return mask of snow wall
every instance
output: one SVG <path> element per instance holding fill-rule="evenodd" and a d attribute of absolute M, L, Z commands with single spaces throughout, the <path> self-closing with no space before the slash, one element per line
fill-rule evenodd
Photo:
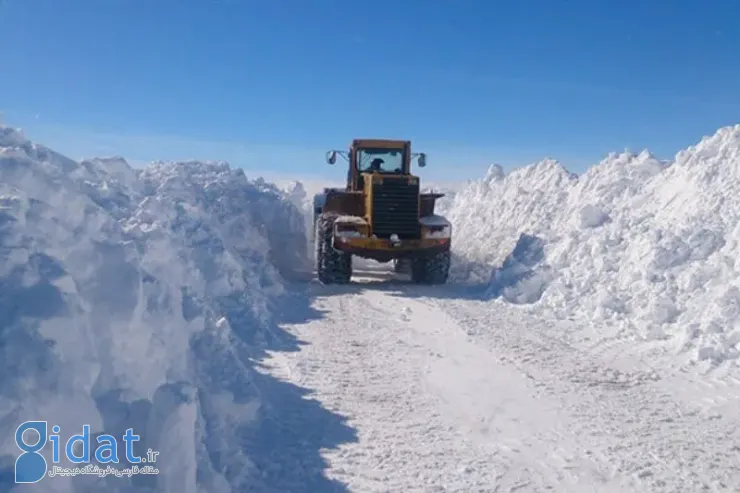
<path fill-rule="evenodd" d="M 594 325 L 612 325 L 636 339 L 667 342 L 677 351 L 714 366 L 724 361 L 736 361 L 740 353 L 740 156 L 740 125 L 720 129 L 713 135 L 678 153 L 671 162 L 660 162 L 648 152 L 612 154 L 579 177 L 567 171 L 560 163 L 549 159 L 505 174 L 499 166 L 492 166 L 485 177 L 460 191 L 446 214 L 454 224 L 455 280 L 485 283 L 489 297 L 546 311 L 561 318 L 586 320 Z"/>
<path fill-rule="evenodd" d="M 14 462 L 19 452 L 14 439 L 17 425 L 27 420 L 45 420 L 61 427 L 62 443 L 89 423 L 92 434 L 109 433 L 121 437 L 129 426 L 142 437 L 135 450 L 140 455 L 149 448 L 160 452 L 157 464 L 161 474 L 126 477 L 84 475 L 48 478 L 34 485 L 21 485 L 16 491 L 167 492 L 305 491 L 328 488 L 318 476 L 323 467 L 318 450 L 345 430 L 328 412 L 302 398 L 299 390 L 256 371 L 253 362 L 267 349 L 296 350 L 296 342 L 279 329 L 280 317 L 310 317 L 310 309 L 284 289 L 284 278 L 307 263 L 305 219 L 286 194 L 261 180 L 253 181 L 224 163 L 203 162 L 157 163 L 135 171 L 120 157 L 76 162 L 25 139 L 20 131 L 0 126 L 0 491 L 12 491 Z M 313 421 L 326 428 L 311 441 L 286 429 L 293 414 L 311 413 Z M 290 468 L 290 458 L 300 452 L 306 465 L 306 454 L 314 453 L 315 472 Z M 43 451 L 51 465 L 48 446 Z"/>

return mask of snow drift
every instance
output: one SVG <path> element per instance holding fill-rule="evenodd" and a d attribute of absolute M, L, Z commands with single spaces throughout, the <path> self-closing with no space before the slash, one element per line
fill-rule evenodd
<path fill-rule="evenodd" d="M 241 432 L 259 415 L 262 400 L 251 361 L 268 344 L 281 338 L 273 308 L 284 292 L 283 277 L 307 260 L 301 247 L 305 232 L 302 214 L 281 191 L 261 180 L 254 182 L 224 163 L 157 163 L 135 171 L 120 157 L 77 162 L 30 142 L 14 129 L 0 126 L 0 484 L 12 483 L 14 461 L 18 451 L 13 440 L 16 426 L 29 418 L 57 423 L 69 435 L 80 432 L 83 423 L 91 424 L 93 433 L 121 433 L 130 426 L 142 435 L 139 452 L 148 448 L 160 451 L 159 476 L 125 478 L 85 476 L 49 479 L 25 488 L 47 491 L 197 491 L 243 491 L 266 480 L 245 449 Z"/>
<path fill-rule="evenodd" d="M 532 303 L 564 318 L 578 318 L 599 324 L 614 323 L 625 334 L 649 340 L 668 340 L 697 359 L 715 364 L 740 357 L 740 247 L 740 125 L 724 128 L 677 154 L 672 162 L 657 161 L 649 152 L 612 154 L 578 178 L 553 159 L 507 173 L 493 166 L 485 178 L 469 185 L 457 195 L 448 216 L 454 224 L 456 271 L 468 280 L 482 276 L 490 283 L 489 294 L 517 303 Z"/>

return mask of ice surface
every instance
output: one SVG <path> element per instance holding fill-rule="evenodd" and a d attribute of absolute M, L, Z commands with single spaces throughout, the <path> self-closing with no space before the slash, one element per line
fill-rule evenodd
<path fill-rule="evenodd" d="M 740 125 L 723 128 L 691 147 L 678 153 L 671 162 L 660 162 L 648 152 L 612 154 L 578 178 L 555 161 L 548 160 L 504 174 L 497 168 L 456 195 L 448 216 L 454 226 L 453 249 L 458 262 L 455 269 L 459 279 L 490 279 L 489 293 L 511 301 L 533 303 L 532 309 L 543 309 L 564 318 L 580 318 L 597 324 L 614 323 L 639 339 L 669 341 L 677 351 L 683 351 L 712 364 L 736 360 L 740 354 L 740 268 Z M 533 253 L 525 263 L 520 259 L 526 252 Z"/>
<path fill-rule="evenodd" d="M 93 432 L 121 433 L 130 426 L 142 435 L 140 452 L 150 447 L 161 452 L 163 474 L 154 477 L 114 478 L 78 477 L 57 479 L 18 489 L 32 491 L 243 491 L 257 485 L 267 490 L 277 479 L 258 465 L 262 446 L 277 454 L 298 446 L 279 429 L 262 424 L 260 417 L 275 395 L 305 411 L 300 398 L 254 370 L 252 360 L 271 347 L 291 347 L 291 339 L 278 329 L 279 305 L 285 302 L 284 277 L 308 261 L 300 243 L 307 237 L 302 215 L 286 194 L 262 180 L 250 181 L 243 172 L 217 162 L 156 163 L 136 171 L 121 158 L 101 158 L 77 162 L 26 140 L 21 132 L 0 126 L 0 486 L 7 492 L 17 451 L 13 438 L 18 423 L 37 418 L 60 425 L 67 436 L 90 424 Z M 245 448 L 246 434 L 257 435 Z"/>

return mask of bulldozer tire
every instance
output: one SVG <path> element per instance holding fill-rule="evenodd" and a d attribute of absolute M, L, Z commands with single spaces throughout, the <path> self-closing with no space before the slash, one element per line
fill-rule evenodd
<path fill-rule="evenodd" d="M 410 271 L 410 264 L 408 259 L 404 258 L 402 259 L 395 259 L 393 262 L 393 269 L 395 273 L 405 274 Z"/>
<path fill-rule="evenodd" d="M 418 284 L 442 284 L 446 283 L 448 278 L 450 265 L 450 252 L 446 251 L 437 254 L 413 258 L 411 262 L 411 275 L 412 281 Z"/>
<path fill-rule="evenodd" d="M 316 261 L 317 274 L 319 281 L 323 284 L 346 284 L 350 282 L 352 271 L 352 258 L 351 254 L 342 253 L 334 249 L 332 245 L 333 226 L 337 216 L 334 214 L 321 214 L 316 218 L 315 235 Z"/>

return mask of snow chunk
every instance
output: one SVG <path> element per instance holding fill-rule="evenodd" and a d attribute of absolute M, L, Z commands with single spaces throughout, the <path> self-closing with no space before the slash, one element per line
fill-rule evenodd
<path fill-rule="evenodd" d="M 586 205 L 580 210 L 581 227 L 586 228 L 595 228 L 604 224 L 610 220 L 610 218 L 608 214 L 602 210 L 592 205 Z"/>
<path fill-rule="evenodd" d="M 501 296 L 508 301 L 519 304 L 524 303 L 533 303 L 541 297 L 550 279 L 547 266 L 543 265 L 544 255 L 544 243 L 542 239 L 522 233 L 512 253 L 505 260 L 501 268 L 494 271 L 490 283 L 488 294 L 495 297 Z"/>
<path fill-rule="evenodd" d="M 494 164 L 489 167 L 486 173 L 483 181 L 487 183 L 491 183 L 503 180 L 506 175 L 502 166 L 498 164 Z"/>

